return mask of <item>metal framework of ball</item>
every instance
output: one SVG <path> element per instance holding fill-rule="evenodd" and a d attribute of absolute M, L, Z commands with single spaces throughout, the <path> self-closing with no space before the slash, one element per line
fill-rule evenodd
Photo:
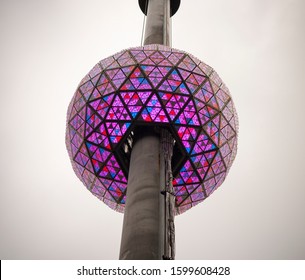
<path fill-rule="evenodd" d="M 66 138 L 66 144 L 73 168 L 77 176 L 92 193 L 114 210 L 124 213 L 130 156 L 135 128 L 146 126 L 163 127 L 170 131 L 175 140 L 173 163 L 175 202 L 175 215 L 180 214 L 201 202 L 222 184 L 236 155 L 238 119 L 229 91 L 214 70 L 209 66 L 187 53 L 161 45 L 149 45 L 125 50 L 99 62 L 80 83 L 68 108 Z"/>

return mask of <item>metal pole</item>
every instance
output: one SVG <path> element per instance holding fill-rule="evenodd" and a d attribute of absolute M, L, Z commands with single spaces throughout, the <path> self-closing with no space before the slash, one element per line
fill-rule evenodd
<path fill-rule="evenodd" d="M 153 128 L 143 128 L 135 131 L 135 143 L 132 149 L 128 180 L 126 204 L 123 224 L 123 228 L 120 253 L 120 259 L 124 260 L 147 259 L 161 259 L 163 254 L 163 246 L 164 220 L 159 218 L 164 215 L 164 207 L 163 196 L 160 190 L 160 167 L 159 154 L 160 144 L 159 135 L 154 132 Z"/>
<path fill-rule="evenodd" d="M 147 15 L 144 40 L 144 45 L 153 44 L 160 44 L 168 46 L 172 45 L 171 44 L 171 35 L 170 12 L 170 0 L 147 0 Z"/>
<path fill-rule="evenodd" d="M 173 196 L 169 197 L 171 189 L 167 182 L 171 183 L 171 167 L 169 162 L 171 159 L 172 149 L 167 155 L 164 151 L 164 145 L 160 138 L 160 133 L 157 133 L 153 127 L 140 127 L 134 132 L 135 136 L 134 143 L 131 154 L 129 173 L 128 177 L 127 194 L 120 251 L 120 260 L 149 259 L 171 259 L 174 257 L 173 226 Z M 175 12 L 179 8 L 180 0 L 145 0 L 147 4 L 147 17 L 144 44 L 160 44 L 169 46 L 171 41 L 170 34 L 170 3 L 175 1 Z M 143 6 L 143 0 L 138 3 Z"/>

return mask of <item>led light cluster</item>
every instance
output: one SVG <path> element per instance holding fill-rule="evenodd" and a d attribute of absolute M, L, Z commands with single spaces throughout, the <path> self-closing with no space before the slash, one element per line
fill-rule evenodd
<path fill-rule="evenodd" d="M 128 49 L 99 62 L 81 82 L 69 106 L 67 120 L 66 143 L 73 167 L 76 174 L 91 192 L 113 209 L 123 212 L 126 199 L 127 176 L 128 172 L 123 167 L 123 162 L 128 160 L 127 151 L 125 160 L 122 154 L 123 144 L 128 142 L 135 127 L 153 124 L 168 127 L 176 141 L 176 145 L 181 148 L 184 159 L 173 181 L 176 197 L 176 214 L 182 213 L 205 199 L 222 183 L 236 155 L 237 143 L 237 115 L 228 90 L 214 70 L 210 67 L 192 56 L 181 51 L 160 45 L 149 45 L 142 47 Z"/>

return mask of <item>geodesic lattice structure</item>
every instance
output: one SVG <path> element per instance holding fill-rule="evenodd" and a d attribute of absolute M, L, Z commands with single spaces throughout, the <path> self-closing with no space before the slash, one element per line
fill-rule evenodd
<path fill-rule="evenodd" d="M 125 203 L 130 153 L 132 148 L 133 137 L 135 129 L 145 126 L 165 127 L 170 131 L 175 140 L 173 171 L 174 175 L 173 183 L 176 199 L 176 214 L 180 214 L 202 201 L 221 185 L 236 155 L 237 143 L 237 115 L 228 90 L 214 70 L 191 55 L 184 52 L 161 45 L 147 45 L 143 47 L 127 49 L 99 62 L 81 82 L 69 106 L 67 119 L 66 143 L 75 173 L 91 192 L 113 209 L 123 213 Z"/>

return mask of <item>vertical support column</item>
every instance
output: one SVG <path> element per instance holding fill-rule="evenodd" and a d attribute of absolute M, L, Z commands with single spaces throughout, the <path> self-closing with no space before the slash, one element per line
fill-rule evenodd
<path fill-rule="evenodd" d="M 144 40 L 144 45 L 153 44 L 160 44 L 168 46 L 172 45 L 171 44 L 171 35 L 170 12 L 170 0 L 148 0 L 147 15 Z"/>
<path fill-rule="evenodd" d="M 174 198 L 172 186 L 171 160 L 173 148 L 173 141 L 169 132 L 161 132 L 161 137 L 165 136 L 164 141 L 160 141 L 160 135 L 155 132 L 151 127 L 141 127 L 135 131 L 135 142 L 132 149 L 127 188 L 127 194 L 120 251 L 120 260 L 149 259 L 174 259 L 175 252 L 174 231 Z M 144 41 L 144 45 L 153 44 L 171 45 L 171 26 L 170 22 L 171 4 L 170 0 L 139 0 L 140 6 L 146 1 L 147 5 L 147 16 Z M 175 1 L 175 12 L 179 8 L 180 0 Z"/>
<path fill-rule="evenodd" d="M 164 230 L 165 230 L 164 253 L 163 258 L 168 260 L 175 259 L 175 232 L 174 219 L 175 199 L 175 195 L 173 187 L 173 178 L 171 162 L 173 153 L 174 140 L 170 133 L 166 129 L 161 129 L 161 147 L 165 165 L 165 184 L 164 189 L 162 192 L 165 197 L 165 225 Z"/>
<path fill-rule="evenodd" d="M 163 252 L 164 232 L 164 216 L 164 199 L 160 189 L 160 175 L 162 179 L 160 171 L 160 162 L 159 158 L 160 144 L 159 135 L 155 133 L 153 128 L 147 128 L 143 127 L 135 132 L 135 143 L 132 150 L 130 164 L 127 189 L 127 195 L 122 234 L 120 253 L 120 260 L 146 260 L 162 259 Z"/>

